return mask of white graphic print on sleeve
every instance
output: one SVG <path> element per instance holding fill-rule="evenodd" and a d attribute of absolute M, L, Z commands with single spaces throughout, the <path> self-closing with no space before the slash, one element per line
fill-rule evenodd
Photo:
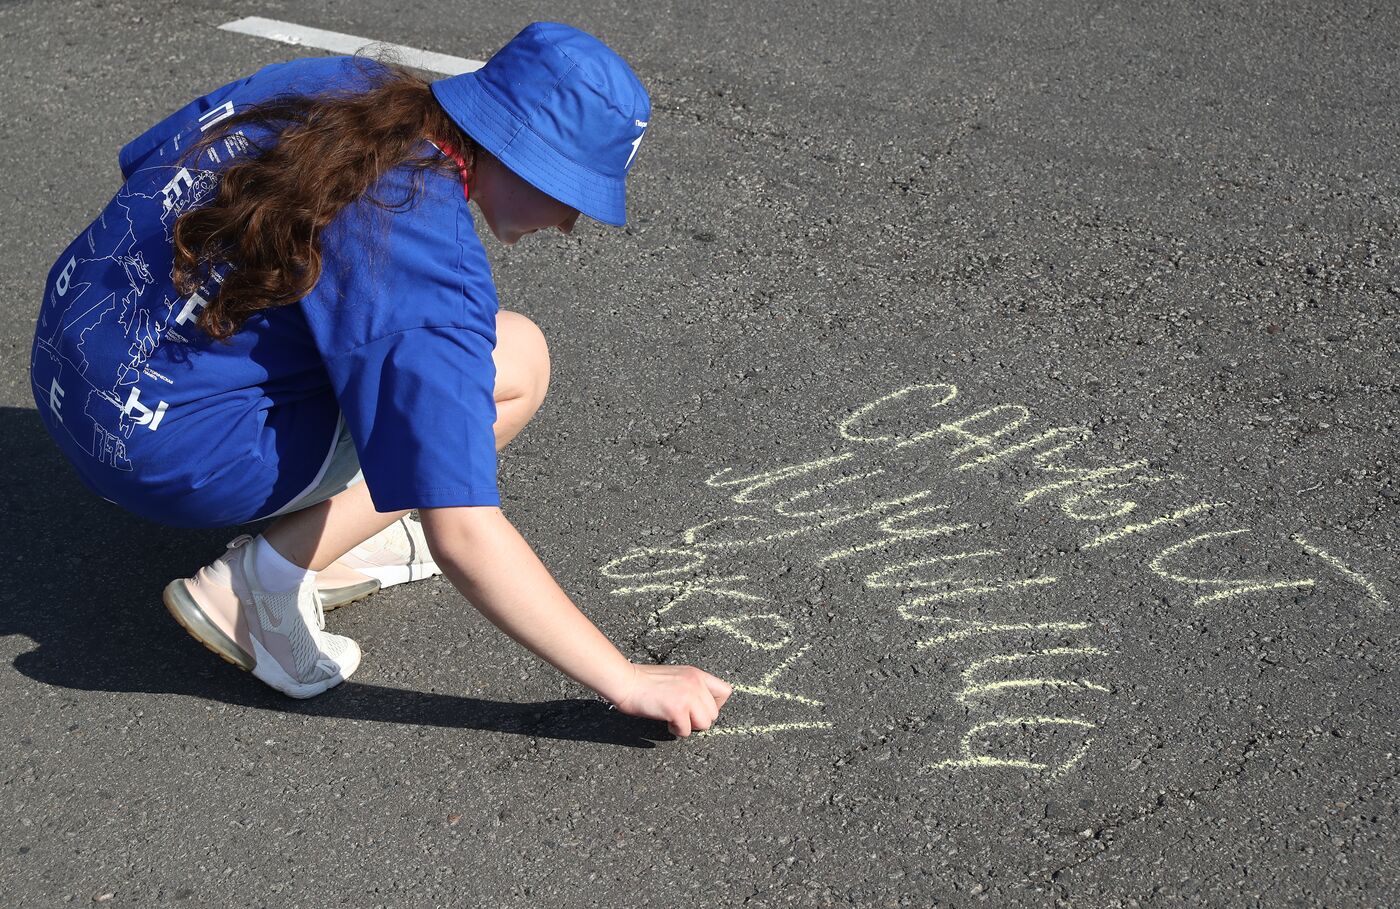
<path fill-rule="evenodd" d="M 223 120 L 233 115 L 235 107 L 230 99 L 207 111 L 198 118 L 201 134 Z"/>

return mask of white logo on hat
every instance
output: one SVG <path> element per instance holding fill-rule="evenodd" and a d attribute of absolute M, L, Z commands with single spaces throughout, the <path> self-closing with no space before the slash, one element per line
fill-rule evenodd
<path fill-rule="evenodd" d="M 645 129 L 648 125 L 648 121 L 634 120 L 635 125 L 643 128 L 643 132 L 637 136 L 635 140 L 631 143 L 632 147 L 632 151 L 624 165 L 624 170 L 628 169 L 639 148 L 639 145 L 645 133 Z"/>

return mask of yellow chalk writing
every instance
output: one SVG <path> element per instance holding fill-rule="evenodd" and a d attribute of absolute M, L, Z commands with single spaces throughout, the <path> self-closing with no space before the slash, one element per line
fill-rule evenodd
<path fill-rule="evenodd" d="M 692 733 L 697 737 L 720 735 L 767 735 L 787 731 L 831 728 L 835 724 L 827 721 L 805 721 L 760 725 L 728 726 L 714 726 L 709 729 Z"/>
<path fill-rule="evenodd" d="M 1125 488 L 1145 482 L 1160 482 L 1162 478 L 1146 478 L 1137 482 L 1110 484 L 1097 484 L 1089 487 L 1085 492 L 1067 495 L 1061 502 L 1061 509 L 1064 514 L 1074 520 L 1087 521 L 1098 521 L 1122 516 L 1136 509 L 1138 503 L 1128 500 L 1119 500 L 1116 506 L 1099 500 L 1101 494 L 1112 490 Z M 1098 502 L 1105 510 L 1087 513 L 1080 509 L 1080 502 Z"/>
<path fill-rule="evenodd" d="M 990 452 L 956 467 L 958 471 L 974 469 L 984 464 L 1010 457 L 1023 451 L 1032 450 L 1044 443 L 1065 435 L 1073 436 L 1069 440 L 1037 454 L 1036 460 L 1078 445 L 1090 436 L 1091 432 L 1088 427 L 1075 425 L 1073 426 L 1053 427 L 1027 440 Z"/>
<path fill-rule="evenodd" d="M 1163 549 L 1149 564 L 1150 570 L 1162 577 L 1180 584 L 1218 586 L 1223 589 L 1195 598 L 1195 606 L 1265 590 L 1296 587 L 1312 587 L 1315 583 L 1314 578 L 1276 581 L 1266 579 L 1196 578 L 1175 574 L 1165 569 L 1163 563 L 1178 552 L 1188 549 L 1208 540 L 1227 537 L 1252 532 L 1246 529 L 1203 533 Z"/>
<path fill-rule="evenodd" d="M 914 649 L 945 657 L 972 650 L 953 699 L 967 707 L 994 714 L 964 732 L 956 755 L 928 769 L 1017 767 L 1054 779 L 1083 762 L 1093 738 L 1074 736 L 1081 745 L 1059 763 L 1040 758 L 1041 737 L 1029 742 L 1037 751 L 1004 755 L 991 741 L 1006 741 L 1004 730 L 1049 731 L 1051 740 L 1063 743 L 1063 730 L 1095 730 L 1090 719 L 1050 715 L 998 716 L 992 708 L 1017 691 L 1110 692 L 1110 687 L 1069 672 L 1014 675 L 1030 660 L 1103 657 L 1107 651 L 1093 645 L 1041 639 L 1035 649 L 995 652 L 1006 635 L 1066 636 L 1087 632 L 1092 624 L 1057 615 L 1054 621 L 1024 621 L 1022 616 L 946 615 L 961 608 L 980 611 L 991 597 L 1017 598 L 1047 609 L 1074 597 L 1035 596 L 1033 591 L 1059 583 L 1060 572 L 1028 577 L 1006 570 L 1006 551 L 963 544 L 941 553 L 942 541 L 971 532 L 977 523 L 938 498 L 961 494 L 940 484 L 885 499 L 864 492 L 896 481 L 888 464 L 861 461 L 903 453 L 923 460 L 923 445 L 946 444 L 947 462 L 915 464 L 915 475 L 940 465 L 947 476 L 1016 458 L 1033 476 L 1004 491 L 1015 506 L 1047 505 L 1037 519 L 1100 524 L 1075 547 L 1055 547 L 1059 554 L 1091 552 L 1152 533 L 1161 536 L 1233 505 L 1214 501 L 1148 511 L 1139 491 L 1181 476 L 1154 470 L 1147 457 L 1090 465 L 1065 463 L 1077 453 L 1086 459 L 1092 428 L 1080 424 L 1037 426 L 1031 409 L 1016 402 L 970 407 L 956 384 L 937 382 L 910 384 L 856 407 L 834 426 L 846 450 L 761 470 L 718 469 L 704 481 L 737 505 L 761 507 L 764 515 L 738 514 L 694 524 L 680 533 L 684 545 L 634 548 L 599 571 L 620 584 L 614 595 L 652 598 L 649 622 L 677 631 L 713 632 L 754 652 L 770 653 L 778 666 L 756 681 L 732 681 L 736 693 L 762 699 L 766 708 L 825 707 L 824 702 L 779 681 L 813 646 L 798 639 L 810 626 L 789 616 L 773 601 L 748 589 L 750 572 L 716 572 L 708 559 L 722 552 L 773 551 L 786 542 L 820 541 L 821 551 L 805 555 L 820 567 L 840 562 L 862 566 L 857 579 L 870 591 L 896 591 L 895 612 L 914 625 Z M 1251 532 L 1244 529 L 1197 531 L 1192 528 L 1153 545 L 1158 551 L 1139 566 L 1173 585 L 1185 585 L 1198 606 L 1277 589 L 1314 587 L 1315 578 L 1228 577 L 1193 567 L 1206 543 Z M 1291 541 L 1359 588 L 1376 606 L 1389 606 L 1380 585 L 1297 534 Z M 831 728 L 832 722 L 804 720 L 719 727 L 699 734 L 748 735 Z M 829 543 L 827 531 L 849 525 L 849 538 Z M 830 593 L 806 596 L 809 606 L 824 606 Z M 813 593 L 829 586 L 824 578 L 811 585 Z M 681 614 L 682 604 L 705 607 Z M 785 563 L 774 578 L 790 573 Z"/>
<path fill-rule="evenodd" d="M 747 515 L 739 515 L 702 523 L 684 531 L 682 536 L 687 544 L 697 549 L 716 551 L 770 544 L 779 540 L 789 539 L 844 524 L 872 514 L 878 514 L 897 508 L 931 495 L 931 491 L 926 490 L 875 503 L 867 507 L 820 522 L 798 526 L 756 537 L 720 539 L 705 539 L 705 534 L 712 526 L 721 524 L 725 521 L 767 523 L 766 519 Z"/>
<path fill-rule="evenodd" d="M 1018 623 L 989 623 L 978 620 L 916 615 L 907 615 L 911 620 L 951 625 L 965 625 L 966 627 L 916 642 L 916 648 L 924 649 L 950 643 L 985 634 L 1036 631 L 1065 631 L 1082 630 L 1090 627 L 1089 623 L 1074 622 Z"/>
<path fill-rule="evenodd" d="M 634 547 L 629 553 L 605 564 L 600 571 L 604 576 L 615 579 L 633 579 L 673 573 L 690 573 L 702 566 L 708 558 L 705 554 L 686 549 L 661 547 Z M 664 555 L 677 555 L 685 557 L 686 561 L 673 567 L 665 568 L 655 568 L 639 572 L 623 572 L 617 567 L 632 561 L 641 561 Z"/>
<path fill-rule="evenodd" d="M 942 407 L 958 397 L 958 389 L 953 385 L 944 383 L 911 385 L 896 391 L 858 408 L 837 426 L 838 434 L 847 441 L 870 443 L 894 441 L 898 437 L 893 435 L 873 436 L 857 435 L 851 427 L 872 412 L 893 401 L 900 401 L 918 392 L 929 391 L 942 395 L 941 399 L 930 406 L 934 408 Z M 915 438 L 923 438 L 938 434 L 934 432 L 921 435 Z"/>
<path fill-rule="evenodd" d="M 956 700 L 965 704 L 971 698 L 998 691 L 1019 688 L 1052 687 L 1076 688 L 1105 692 L 1110 691 L 1107 687 L 1081 679 L 1043 678 L 1030 678 L 1003 680 L 981 683 L 974 682 L 974 677 L 988 666 L 1000 666 L 1034 658 L 1104 654 L 1104 650 L 1094 647 L 1056 647 L 1020 653 L 1000 654 L 972 662 L 962 673 L 965 684 L 963 689 L 957 693 Z"/>
<path fill-rule="evenodd" d="M 1054 583 L 1056 578 L 1047 576 L 1019 579 L 956 578 L 940 575 L 922 579 L 910 577 L 907 570 L 921 566 L 1002 555 L 1001 550 L 983 550 L 919 558 L 895 563 L 870 573 L 865 578 L 865 585 L 872 588 L 915 588 L 947 586 L 953 589 L 925 595 L 902 604 L 897 608 L 903 618 L 914 619 L 921 614 L 912 611 L 915 607 L 938 601 L 958 599 L 1020 588 Z M 893 575 L 893 579 L 886 579 L 886 575 Z"/>
<path fill-rule="evenodd" d="M 895 523 L 919 515 L 947 509 L 948 505 L 936 505 L 912 510 L 881 520 L 877 526 L 881 532 L 889 535 L 886 539 L 878 540 L 829 553 L 817 560 L 822 563 L 848 557 L 875 549 L 886 548 L 906 540 L 945 535 L 969 528 L 973 525 L 967 522 L 956 524 L 941 524 L 930 527 L 900 528 Z"/>
<path fill-rule="evenodd" d="M 849 505 L 830 506 L 826 508 L 805 512 L 797 512 L 788 510 L 792 503 L 824 491 L 885 473 L 884 469 L 878 469 L 870 472 L 847 477 L 841 477 L 831 482 L 822 484 L 799 492 L 788 498 L 773 505 L 773 510 L 786 517 L 795 518 L 817 517 L 828 514 L 848 512 L 857 506 Z"/>
<path fill-rule="evenodd" d="M 1144 459 L 1125 464 L 1104 466 L 1095 468 L 1075 467 L 1063 465 L 1050 465 L 1037 458 L 1037 466 L 1043 470 L 1061 473 L 1072 473 L 1078 475 L 1044 484 L 1026 493 L 1020 500 L 1023 504 L 1041 496 L 1077 485 L 1091 486 L 1101 479 L 1112 477 L 1118 474 L 1132 471 L 1148 465 L 1148 461 Z"/>
<path fill-rule="evenodd" d="M 759 614 L 734 616 L 710 616 L 698 622 L 670 626 L 676 630 L 706 629 L 713 628 L 732 636 L 753 649 L 766 650 L 779 650 L 791 640 L 794 627 L 790 621 L 775 613 L 763 613 Z M 752 625 L 758 625 L 766 622 L 771 624 L 772 628 L 778 630 L 782 635 L 780 640 L 765 640 L 744 630 Z"/>
<path fill-rule="evenodd" d="M 934 430 L 898 443 L 895 448 L 916 444 L 926 438 L 942 434 L 951 435 L 964 440 L 964 444 L 954 449 L 949 455 L 956 458 L 976 448 L 990 448 L 993 441 L 1012 431 L 1030 419 L 1030 410 L 1022 405 L 1002 404 L 972 414 L 955 421 L 944 423 Z M 964 427 L 977 424 L 1007 412 L 1015 416 L 1009 420 L 1003 420 L 996 431 L 983 435 L 968 431 Z"/>
<path fill-rule="evenodd" d="M 742 504 L 754 502 L 753 493 L 779 483 L 791 477 L 822 470 L 833 465 L 847 461 L 856 456 L 853 451 L 834 456 L 789 466 L 759 474 L 733 479 L 722 480 L 718 478 L 729 472 L 734 468 L 724 468 L 708 477 L 705 484 L 713 487 L 742 486 L 740 491 L 731 496 L 731 501 Z"/>
<path fill-rule="evenodd" d="M 1150 530 L 1156 527 L 1176 523 L 1187 517 L 1197 514 L 1212 511 L 1217 508 L 1229 508 L 1231 503 L 1202 503 L 1187 507 L 1145 523 L 1129 525 L 1099 536 L 1087 543 L 1082 545 L 1081 549 L 1088 550 L 1117 541 L 1128 536 Z"/>
<path fill-rule="evenodd" d="M 733 686 L 735 691 L 771 698 L 796 701 L 815 706 L 823 706 L 823 702 L 796 693 L 775 690 L 771 687 L 780 675 L 790 668 L 793 663 L 810 649 L 812 645 L 807 644 L 789 656 L 761 679 L 757 685 L 738 684 Z"/>
<path fill-rule="evenodd" d="M 658 617 L 694 597 L 706 594 L 722 599 L 734 599 L 753 602 L 767 602 L 766 598 L 744 591 L 732 589 L 721 585 L 749 579 L 745 574 L 726 577 L 706 577 L 618 588 L 611 593 L 616 596 L 635 595 L 650 593 L 667 593 L 675 595 L 655 612 Z"/>
<path fill-rule="evenodd" d="M 926 770 L 969 768 L 990 768 L 1003 767 L 1047 772 L 1052 778 L 1060 776 L 1079 763 L 1088 752 L 1090 740 L 1086 741 L 1072 757 L 1058 765 L 1053 766 L 1035 761 L 995 757 L 990 755 L 973 753 L 972 740 L 979 734 L 990 729 L 1010 727 L 1030 728 L 1045 725 L 1067 726 L 1090 729 L 1096 728 L 1094 723 L 1082 719 L 1050 716 L 1017 716 L 986 721 L 973 726 L 962 736 L 960 747 L 963 757 L 941 761 L 927 766 Z"/>
<path fill-rule="evenodd" d="M 1305 539 L 1299 534 L 1293 534 L 1290 539 L 1310 554 L 1316 556 L 1333 567 L 1348 579 L 1365 590 L 1370 600 L 1376 605 L 1383 608 L 1387 607 L 1389 603 L 1370 579 L 1348 567 L 1335 556 Z"/>

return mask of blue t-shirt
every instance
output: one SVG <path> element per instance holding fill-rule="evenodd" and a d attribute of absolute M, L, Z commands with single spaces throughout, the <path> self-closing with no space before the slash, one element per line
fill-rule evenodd
<path fill-rule="evenodd" d="M 49 274 L 32 353 L 31 378 L 40 416 L 87 486 L 103 497 L 156 522 L 187 527 L 227 526 L 269 515 L 308 489 L 324 468 L 343 412 L 377 509 L 500 504 L 496 479 L 494 369 L 496 290 L 459 181 L 448 175 L 427 172 L 413 207 L 385 210 L 362 201 L 344 209 L 322 232 L 323 273 L 313 291 L 297 304 L 259 311 L 228 343 L 215 341 L 195 327 L 203 297 L 178 295 L 171 280 L 173 226 L 178 215 L 213 198 L 222 168 L 260 139 L 247 128 L 222 140 L 196 162 L 180 167 L 182 152 L 219 121 L 273 95 L 363 86 L 371 60 L 339 57 L 297 60 L 268 67 L 193 101 L 124 147 L 118 157 L 125 183 L 100 215 L 60 256 Z M 390 204 L 407 197 L 413 169 L 399 166 L 372 188 Z"/>

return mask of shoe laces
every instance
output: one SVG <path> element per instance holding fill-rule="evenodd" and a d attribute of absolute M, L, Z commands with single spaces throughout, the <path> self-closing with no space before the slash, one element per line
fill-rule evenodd
<path fill-rule="evenodd" d="M 308 581 L 312 588 L 312 597 L 315 605 L 316 621 L 318 630 L 324 631 L 325 627 L 325 619 L 323 602 L 322 597 L 314 583 L 314 574 L 312 579 Z"/>

